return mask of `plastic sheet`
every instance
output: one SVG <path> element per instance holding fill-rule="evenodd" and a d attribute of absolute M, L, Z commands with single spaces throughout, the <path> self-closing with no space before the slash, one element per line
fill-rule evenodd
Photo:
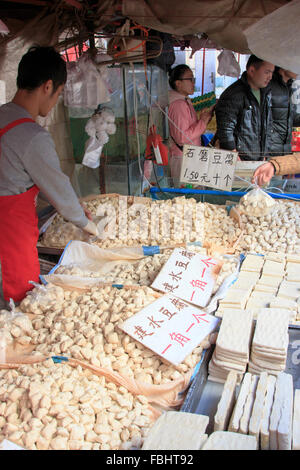
<path fill-rule="evenodd" d="M 67 63 L 68 78 L 64 90 L 64 101 L 65 105 L 74 108 L 87 108 L 95 110 L 99 104 L 110 101 L 110 96 L 106 84 L 101 75 L 95 63 L 93 62 L 88 54 L 83 54 L 77 62 L 71 62 Z"/>
<path fill-rule="evenodd" d="M 219 63 L 217 71 L 219 75 L 223 75 L 238 78 L 240 75 L 240 71 L 241 73 L 240 67 L 232 51 L 227 50 L 223 50 L 219 55 L 217 58 Z"/>

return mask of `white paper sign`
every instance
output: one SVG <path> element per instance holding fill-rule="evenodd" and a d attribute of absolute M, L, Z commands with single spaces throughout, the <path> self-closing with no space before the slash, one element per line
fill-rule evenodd
<path fill-rule="evenodd" d="M 180 180 L 181 183 L 188 183 L 197 184 L 221 190 L 231 191 L 233 182 L 238 153 L 230 151 L 222 150 L 213 148 L 184 145 L 183 152 L 183 157 L 181 169 Z"/>
<path fill-rule="evenodd" d="M 138 313 L 125 321 L 120 327 L 126 333 L 168 361 L 175 365 L 179 364 L 201 343 L 203 339 L 215 329 L 219 321 L 217 317 L 210 315 L 180 299 L 170 294 L 166 294 L 143 309 Z"/>
<path fill-rule="evenodd" d="M 184 300 L 201 307 L 205 307 L 208 303 L 210 299 L 215 282 L 215 278 L 212 273 L 213 269 L 218 265 L 218 261 L 208 256 L 202 254 L 189 251 L 184 248 L 175 248 L 172 254 L 152 284 L 151 287 L 165 293 L 171 293 Z"/>

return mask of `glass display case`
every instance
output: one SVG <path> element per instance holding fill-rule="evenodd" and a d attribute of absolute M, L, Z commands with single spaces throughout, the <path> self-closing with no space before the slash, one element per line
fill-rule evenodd
<path fill-rule="evenodd" d="M 70 117 L 71 135 L 77 169 L 78 181 L 81 196 L 94 193 L 117 193 L 127 195 L 140 195 L 142 190 L 144 158 L 149 125 L 154 124 L 164 140 L 168 137 L 167 119 L 161 109 L 166 109 L 168 104 L 168 79 L 165 71 L 154 65 L 148 65 L 145 69 L 143 64 L 121 64 L 117 66 L 109 67 L 110 102 L 103 104 L 109 108 L 115 113 L 116 133 L 109 136 L 109 141 L 103 148 L 99 168 L 94 170 L 85 167 L 81 164 L 84 153 L 84 147 L 88 137 L 84 129 L 88 118 L 78 118 Z"/>

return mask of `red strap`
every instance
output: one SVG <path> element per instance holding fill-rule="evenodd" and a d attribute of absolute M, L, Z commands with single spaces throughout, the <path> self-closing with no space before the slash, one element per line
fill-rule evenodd
<path fill-rule="evenodd" d="M 13 128 L 25 122 L 31 122 L 35 123 L 35 121 L 33 119 L 29 118 L 23 118 L 13 121 L 4 127 L 5 128 L 0 129 L 0 138 L 8 131 Z"/>

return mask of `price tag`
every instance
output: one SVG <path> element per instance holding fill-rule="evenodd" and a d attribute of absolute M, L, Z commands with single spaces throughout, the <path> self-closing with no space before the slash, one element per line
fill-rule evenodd
<path fill-rule="evenodd" d="M 217 317 L 208 314 L 173 295 L 168 294 L 163 296 L 143 309 L 138 313 L 125 321 L 119 328 L 141 343 L 146 347 L 150 349 L 173 364 L 178 366 L 203 340 L 203 339 L 215 329 L 219 321 Z"/>
<path fill-rule="evenodd" d="M 233 182 L 238 153 L 213 148 L 184 145 L 183 150 L 183 157 L 180 178 L 181 183 L 197 184 L 221 190 L 231 191 Z"/>
<path fill-rule="evenodd" d="M 153 288 L 165 293 L 171 293 L 184 300 L 201 307 L 205 307 L 210 299 L 215 282 L 215 277 L 214 272 L 218 266 L 219 262 L 211 257 L 202 254 L 189 251 L 184 248 L 176 248 L 152 284 Z"/>

